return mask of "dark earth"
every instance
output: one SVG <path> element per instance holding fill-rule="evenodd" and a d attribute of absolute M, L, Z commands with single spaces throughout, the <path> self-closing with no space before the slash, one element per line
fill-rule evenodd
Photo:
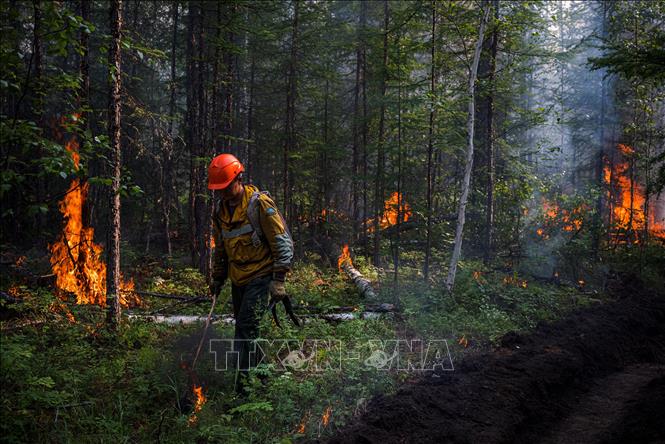
<path fill-rule="evenodd" d="M 665 443 L 665 296 L 655 294 L 631 276 L 624 276 L 612 292 L 614 299 L 573 313 L 561 321 L 540 325 L 529 335 L 510 333 L 503 338 L 500 347 L 491 352 L 466 358 L 456 364 L 455 371 L 441 374 L 404 387 L 392 396 L 380 396 L 371 402 L 365 414 L 331 439 L 328 443 L 408 443 L 412 442 L 469 443 Z"/>

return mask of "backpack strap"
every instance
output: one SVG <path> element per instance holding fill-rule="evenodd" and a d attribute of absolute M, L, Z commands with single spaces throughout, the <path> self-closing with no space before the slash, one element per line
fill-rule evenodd
<path fill-rule="evenodd" d="M 254 246 L 256 247 L 260 246 L 264 239 L 263 231 L 260 224 L 259 213 L 258 201 L 261 194 L 265 194 L 270 196 L 267 191 L 259 191 L 252 194 L 249 201 L 247 209 L 247 216 L 253 229 L 252 236 L 252 241 Z"/>
<path fill-rule="evenodd" d="M 257 247 L 261 245 L 261 243 L 265 241 L 265 237 L 262 230 L 260 222 L 259 208 L 258 201 L 261 195 L 264 195 L 271 198 L 269 191 L 259 191 L 253 193 L 250 198 L 247 209 L 247 216 L 253 229 L 252 238 L 253 245 Z M 291 234 L 282 215 L 278 212 L 284 226 L 286 234 L 292 239 Z"/>

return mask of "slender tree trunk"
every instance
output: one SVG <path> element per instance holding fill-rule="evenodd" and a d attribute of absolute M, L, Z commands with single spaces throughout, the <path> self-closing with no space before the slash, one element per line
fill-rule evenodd
<path fill-rule="evenodd" d="M 290 150 L 295 148 L 295 105 L 298 38 L 299 14 L 300 2 L 295 0 L 292 2 L 294 10 L 292 25 L 290 56 L 287 83 L 287 97 L 285 123 L 285 140 L 283 150 L 283 198 L 284 218 L 292 225 L 292 217 L 290 191 L 292 186 L 289 165 Z"/>
<path fill-rule="evenodd" d="M 242 34 L 242 46 L 240 50 L 243 54 L 237 58 L 235 78 L 238 79 L 239 106 L 237 108 L 237 113 L 236 118 L 239 136 L 241 127 L 242 127 L 243 147 L 243 154 L 242 161 L 245 165 L 247 181 L 251 183 L 251 172 L 250 168 L 251 160 L 251 144 L 249 132 L 250 126 L 248 116 L 251 100 L 251 89 L 253 88 L 252 69 L 251 65 L 253 61 L 249 40 L 250 29 L 245 29 Z M 249 12 L 248 8 L 243 8 L 241 12 L 243 21 L 248 23 L 249 17 Z M 240 82 L 240 78 L 245 75 L 249 75 L 249 82 Z"/>
<path fill-rule="evenodd" d="M 486 140 L 487 175 L 486 220 L 484 263 L 488 265 L 493 256 L 494 205 L 495 165 L 495 155 L 494 142 L 495 134 L 494 121 L 495 117 L 494 110 L 494 100 L 496 92 L 495 78 L 496 68 L 496 62 L 498 46 L 498 36 L 499 0 L 493 0 L 494 17 L 495 19 L 490 44 L 490 52 L 489 75 L 488 79 L 489 89 L 487 100 L 486 132 L 485 136 Z"/>
<path fill-rule="evenodd" d="M 638 240 L 638 233 L 633 230 L 633 226 L 635 206 L 635 173 L 635 158 L 632 153 L 628 155 L 628 159 L 630 175 L 630 190 L 629 213 L 629 218 L 626 236 L 629 243 L 633 241 L 633 239 Z M 633 110 L 632 123 L 635 128 L 639 128 L 638 113 L 638 100 L 640 99 L 637 84 L 634 84 L 633 89 L 634 100 L 633 101 Z M 638 46 L 638 37 L 639 33 L 638 18 L 636 14 L 633 17 L 634 26 L 633 35 L 633 42 L 636 48 Z M 634 153 L 637 149 L 637 138 L 636 129 L 633 129 L 631 140 L 631 147 Z"/>
<path fill-rule="evenodd" d="M 432 36 L 431 49 L 430 84 L 430 106 L 428 130 L 427 171 L 426 201 L 427 205 L 426 213 L 427 221 L 425 255 L 423 273 L 425 281 L 428 281 L 431 256 L 432 232 L 433 207 L 434 177 L 434 167 L 433 163 L 434 155 L 434 134 L 435 112 L 435 97 L 436 77 L 435 73 L 436 43 L 436 1 L 432 0 L 431 35 Z"/>
<path fill-rule="evenodd" d="M 650 212 L 651 182 L 650 160 L 652 157 L 651 146 L 652 148 L 652 131 L 649 127 L 647 130 L 647 137 L 644 155 L 644 180 L 645 188 L 643 208 L 642 209 L 644 222 L 642 232 L 643 240 L 640 244 L 640 249 L 641 267 L 644 267 L 644 249 L 646 244 L 649 240 Z M 653 103 L 655 102 L 655 98 L 650 96 L 649 100 Z"/>
<path fill-rule="evenodd" d="M 363 252 L 368 256 L 367 216 L 368 214 L 368 186 L 367 182 L 368 176 L 368 153 L 367 149 L 368 139 L 368 114 L 367 91 L 367 47 L 365 39 L 365 35 L 367 12 L 367 1 L 361 1 L 361 32 L 363 36 L 361 53 L 362 61 L 361 65 L 362 73 L 361 87 L 362 89 L 362 183 L 363 187 L 362 196 L 363 203 L 362 220 L 362 236 Z"/>
<path fill-rule="evenodd" d="M 450 293 L 454 286 L 456 271 L 461 251 L 463 236 L 463 231 L 465 220 L 465 214 L 471 180 L 471 173 L 473 165 L 474 139 L 475 111 L 475 94 L 478 66 L 482 47 L 485 28 L 489 16 L 490 8 L 488 4 L 484 4 L 483 16 L 480 26 L 478 39 L 476 43 L 472 64 L 469 68 L 469 80 L 468 93 L 469 97 L 467 127 L 468 139 L 464 177 L 461 188 L 461 194 L 458 209 L 458 217 L 454 247 L 450 263 L 448 274 L 446 281 L 446 288 Z"/>
<path fill-rule="evenodd" d="M 210 99 L 211 103 L 210 113 L 208 113 L 209 139 L 201 149 L 207 157 L 211 157 L 220 152 L 231 152 L 230 137 L 230 126 L 227 122 L 232 118 L 226 108 L 226 97 L 230 95 L 231 82 L 227 74 L 230 68 L 225 65 L 229 62 L 226 57 L 228 50 L 221 50 L 229 42 L 222 42 L 222 35 L 223 20 L 222 11 L 223 2 L 216 2 L 216 12 L 215 35 L 213 40 L 214 52 L 212 63 L 212 73 Z M 201 165 L 201 177 L 202 189 L 208 197 L 205 207 L 205 214 L 202 218 L 203 228 L 203 241 L 199 247 L 206 253 L 200 261 L 200 267 L 209 282 L 212 278 L 212 219 L 214 204 L 214 192 L 206 189 L 205 167 Z M 220 58 L 224 60 L 226 72 L 221 83 L 224 91 L 224 110 L 221 114 L 221 127 L 220 123 L 220 96 L 219 92 L 220 86 Z M 235 156 L 240 157 L 238 152 L 234 152 Z M 204 53 L 203 46 L 200 53 Z"/>
<path fill-rule="evenodd" d="M 187 130 L 187 141 L 190 154 L 190 184 L 189 197 L 190 241 L 192 265 L 196 267 L 205 275 L 207 271 L 208 246 L 209 242 L 208 227 L 210 223 L 210 214 L 207 196 L 206 178 L 207 166 L 199 160 L 209 154 L 204 148 L 209 136 L 205 89 L 205 83 L 207 71 L 206 56 L 204 45 L 203 6 L 201 2 L 189 1 L 189 9 L 187 58 L 187 85 L 188 89 L 186 126 Z"/>
<path fill-rule="evenodd" d="M 233 125 L 233 109 L 234 97 L 233 93 L 235 80 L 234 76 L 235 68 L 235 57 L 232 50 L 227 46 L 234 45 L 235 40 L 235 36 L 234 32 L 230 31 L 226 35 L 226 40 L 225 44 L 227 47 L 224 52 L 223 59 L 225 68 L 224 87 L 224 106 L 223 133 L 226 139 L 223 145 L 226 151 L 231 151 L 232 147 Z M 235 18 L 237 7 L 235 3 L 229 4 L 229 15 L 230 13 L 229 23 L 231 24 Z"/>
<path fill-rule="evenodd" d="M 329 126 L 329 98 L 330 82 L 327 77 L 325 82 L 324 103 L 324 111 L 323 134 L 323 146 L 320 163 L 321 172 L 320 177 L 321 177 L 319 195 L 320 203 L 316 213 L 321 214 L 322 208 L 328 208 L 329 182 L 328 160 L 327 155 L 328 150 Z M 318 224 L 313 224 L 311 225 L 315 226 Z M 329 68 L 328 66 L 326 72 Z"/>
<path fill-rule="evenodd" d="M 42 6 L 40 0 L 33 0 L 33 12 L 34 16 L 33 27 L 33 42 L 34 84 L 33 90 L 34 98 L 33 107 L 35 115 L 35 120 L 39 123 L 41 122 L 43 110 L 42 89 L 43 60 L 42 51 Z"/>
<path fill-rule="evenodd" d="M 81 56 L 79 64 L 79 74 L 81 81 L 77 93 L 77 104 L 80 111 L 82 124 L 85 129 L 90 129 L 89 115 L 90 101 L 89 95 L 90 89 L 89 60 L 89 34 L 81 30 L 80 35 L 79 42 L 81 50 Z M 91 226 L 91 220 L 93 203 L 93 199 L 86 199 L 83 204 L 82 213 L 82 223 L 86 226 Z M 80 6 L 80 12 L 81 18 L 85 21 L 90 21 L 90 3 L 87 1 L 81 1 Z M 88 178 L 81 178 L 81 187 L 87 179 Z M 92 167 L 89 162 L 88 169 L 89 174 Z"/>
<path fill-rule="evenodd" d="M 534 75 L 532 70 L 528 75 L 527 98 L 527 105 L 526 109 L 529 114 L 532 109 L 532 103 L 534 92 Z M 531 166 L 533 163 L 534 139 L 533 129 L 527 129 L 527 147 L 528 151 L 526 157 L 527 163 Z M 538 157 L 536 155 L 536 160 Z"/>
<path fill-rule="evenodd" d="M 226 141 L 221 145 L 219 118 L 219 100 L 218 102 L 220 80 L 219 75 L 220 56 L 221 48 L 223 44 L 221 36 L 222 22 L 222 2 L 216 2 L 216 29 L 214 45 L 214 58 L 212 62 L 212 79 L 211 104 L 210 127 L 213 150 L 227 152 Z M 224 121 L 227 117 L 224 115 L 221 120 Z"/>
<path fill-rule="evenodd" d="M 603 166 L 605 154 L 605 136 L 606 114 L 606 81 L 604 72 L 601 70 L 601 106 L 599 120 L 599 132 L 598 149 L 595 161 L 595 182 L 598 189 L 598 195 L 596 201 L 596 210 L 593 219 L 593 230 L 592 247 L 593 257 L 597 259 L 599 251 L 602 227 L 603 197 L 605 187 L 603 173 Z M 601 33 L 603 40 L 607 37 L 607 2 L 602 2 L 603 6 L 602 26 Z"/>
<path fill-rule="evenodd" d="M 254 118 L 255 82 L 255 57 L 252 52 L 250 66 L 250 74 L 249 95 L 247 117 L 247 128 L 246 132 L 247 146 L 247 175 L 249 182 L 253 179 L 255 174 L 253 165 L 254 161 L 254 153 L 256 149 L 252 150 L 252 145 L 255 144 L 254 139 Z"/>
<path fill-rule="evenodd" d="M 78 101 L 78 105 L 81 110 L 81 117 L 86 127 L 89 127 L 88 117 L 89 99 L 90 84 L 89 65 L 89 34 L 81 30 L 79 41 L 80 47 L 82 52 L 79 65 L 79 73 L 81 80 L 77 97 Z M 82 0 L 80 6 L 80 10 L 81 18 L 85 21 L 90 21 L 90 4 L 88 1 Z"/>
<path fill-rule="evenodd" d="M 179 7 L 178 2 L 174 2 L 172 6 L 173 26 L 171 49 L 171 72 L 169 108 L 168 132 L 166 142 L 163 146 L 162 159 L 163 157 L 163 183 L 162 210 L 164 219 L 165 241 L 166 239 L 168 257 L 172 257 L 172 246 L 170 234 L 170 215 L 172 204 L 173 181 L 172 168 L 173 156 L 175 144 L 175 137 L 173 130 L 175 115 L 176 89 L 176 55 L 179 17 Z"/>
<path fill-rule="evenodd" d="M 111 209 L 111 220 L 108 247 L 107 282 L 107 301 L 108 311 L 107 320 L 110 325 L 115 325 L 120 322 L 121 308 L 119 301 L 120 273 L 120 233 L 121 227 L 120 210 L 121 150 L 121 45 L 122 19 L 122 0 L 111 0 L 110 4 L 111 38 L 109 53 L 109 64 L 111 68 L 110 100 L 109 109 L 109 136 L 112 153 L 112 176 L 111 199 L 110 205 Z"/>
<path fill-rule="evenodd" d="M 33 0 L 33 33 L 32 52 L 34 67 L 34 80 L 32 89 L 33 99 L 33 103 L 32 107 L 35 121 L 39 127 L 43 126 L 44 101 L 43 98 L 46 93 L 43 78 L 42 28 L 43 24 L 42 13 L 42 5 L 40 0 Z M 41 202 L 45 201 L 47 192 L 45 178 L 41 175 L 37 175 L 37 200 Z M 40 233 L 44 233 L 46 226 L 46 220 L 45 216 L 41 211 L 35 214 L 36 223 Z M 37 147 L 37 156 L 41 158 L 44 155 L 42 147 Z"/>
<path fill-rule="evenodd" d="M 208 111 L 208 104 L 206 92 L 206 88 L 208 77 L 208 56 L 206 52 L 204 18 L 204 7 L 207 3 L 201 2 L 198 7 L 197 22 L 197 38 L 198 42 L 197 51 L 197 71 L 198 79 L 197 83 L 198 111 L 199 120 L 195 123 L 199 126 L 196 148 L 199 159 L 209 157 L 210 152 L 209 143 L 210 137 Z M 209 241 L 210 235 L 209 230 L 212 214 L 210 200 L 206 198 L 209 194 L 206 177 L 207 173 L 207 165 L 199 160 L 196 164 L 197 181 L 196 216 L 196 238 L 198 253 L 198 269 L 205 277 L 208 273 Z"/>
<path fill-rule="evenodd" d="M 560 145 L 560 149 L 558 157 L 558 171 L 563 171 L 565 167 L 565 146 L 565 125 L 564 121 L 565 107 L 564 99 L 565 79 L 565 66 L 563 60 L 559 60 L 559 88 L 560 114 L 559 119 Z M 563 27 L 564 21 L 563 2 L 559 1 L 558 4 L 558 14 L 559 44 L 560 50 L 563 54 L 565 48 L 564 41 L 564 31 Z"/>
<path fill-rule="evenodd" d="M 359 192 L 358 188 L 360 171 L 360 163 L 359 159 L 360 155 L 360 126 L 361 122 L 360 115 L 360 98 L 362 59 L 363 34 L 362 23 L 362 12 L 357 34 L 356 53 L 355 80 L 354 91 L 354 107 L 353 130 L 352 167 L 351 211 L 353 223 L 353 239 L 356 240 L 358 236 L 359 214 Z M 361 6 L 361 9 L 365 6 Z"/>
<path fill-rule="evenodd" d="M 195 160 L 197 156 L 196 146 L 197 140 L 197 97 L 195 53 L 197 42 L 195 30 L 195 2 L 190 0 L 188 3 L 188 15 L 187 64 L 187 107 L 185 123 L 186 129 L 186 142 L 189 153 L 189 196 L 188 200 L 189 232 L 189 238 L 191 257 L 191 262 L 194 267 L 197 263 L 198 251 L 196 237 L 196 213 L 197 185 L 198 177 Z"/>
<path fill-rule="evenodd" d="M 373 225 L 374 233 L 373 256 L 373 262 L 375 266 L 380 266 L 380 248 L 381 236 L 379 223 L 380 223 L 384 199 L 384 188 L 383 190 L 385 155 L 385 135 L 386 93 L 388 62 L 388 42 L 389 20 L 389 9 L 388 0 L 384 0 L 384 25 L 383 48 L 383 58 L 381 80 L 381 101 L 378 132 L 377 165 L 374 202 L 374 218 Z"/>
<path fill-rule="evenodd" d="M 399 285 L 400 250 L 401 236 L 401 225 L 403 216 L 402 201 L 403 203 L 402 188 L 402 89 L 401 66 L 401 36 L 397 38 L 398 57 L 397 66 L 398 85 L 397 104 L 397 130 L 398 135 L 397 142 L 397 208 L 396 232 L 394 247 L 394 280 L 395 290 L 397 290 Z M 395 305 L 399 306 L 399 291 L 394 291 L 394 301 Z"/>
<path fill-rule="evenodd" d="M 637 240 L 639 234 L 633 230 L 634 223 L 635 201 L 635 163 L 634 158 L 631 154 L 628 160 L 629 164 L 630 179 L 630 189 L 629 212 L 629 218 L 627 227 L 627 231 L 626 235 L 629 242 L 633 242 L 633 239 Z M 635 137 L 633 139 L 633 144 L 632 148 L 634 149 L 635 147 L 634 141 Z M 636 122 L 636 118 L 632 121 Z"/>

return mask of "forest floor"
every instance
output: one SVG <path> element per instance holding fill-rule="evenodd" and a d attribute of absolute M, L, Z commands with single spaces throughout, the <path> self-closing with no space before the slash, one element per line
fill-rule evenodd
<path fill-rule="evenodd" d="M 201 443 L 290 442 L 331 439 L 335 442 L 455 441 L 468 442 L 533 441 L 547 432 L 551 442 L 582 430 L 619 436 L 651 428 L 653 404 L 661 402 L 664 347 L 665 304 L 637 284 L 624 281 L 609 294 L 573 281 L 545 280 L 506 269 L 485 268 L 476 261 L 461 262 L 454 299 L 443 293 L 436 281 L 426 284 L 419 273 L 420 257 L 405 255 L 397 287 L 389 269 L 375 269 L 363 257 L 354 257 L 355 266 L 377 286 L 377 300 L 362 300 L 351 282 L 332 264 L 312 256 L 296 265 L 286 284 L 299 315 L 308 320 L 302 328 L 294 328 L 280 306 L 282 329 L 276 327 L 268 314 L 262 320 L 262 339 L 300 344 L 305 356 L 314 356 L 321 368 L 283 368 L 275 357 L 254 373 L 245 399 L 234 396 L 232 371 L 217 371 L 213 355 L 204 349 L 193 374 L 182 367 L 190 361 L 202 335 L 202 323 L 169 325 L 127 316 L 116 333 L 104 328 L 104 310 L 95 305 L 76 305 L 71 297 L 54 291 L 48 258 L 36 253 L 25 256 L 3 251 L 1 290 L 20 302 L 0 302 L 2 345 L 0 382 L 2 386 L 0 434 L 3 442 L 194 442 Z M 124 271 L 142 291 L 191 297 L 205 295 L 208 286 L 199 272 L 183 265 L 183 260 L 134 256 L 131 250 L 124 252 L 128 265 Z M 445 340 L 455 370 L 427 377 L 431 373 L 367 365 L 367 360 L 391 340 L 428 339 Z M 211 304 L 144 297 L 141 305 L 124 312 L 206 316 Z M 358 313 L 377 303 L 392 303 L 399 299 L 402 311 L 377 318 L 334 322 L 308 315 L 310 307 L 324 313 L 343 305 Z M 233 337 L 233 325 L 215 322 L 208 337 L 225 340 Z M 196 407 L 192 385 L 199 386 L 206 399 Z M 218 303 L 215 313 L 219 317 L 232 311 L 229 304 Z M 600 411 L 604 427 L 584 429 L 588 421 L 599 423 Z M 228 284 L 219 299 L 223 302 L 229 295 Z M 320 340 L 315 351 L 305 343 Z"/>
<path fill-rule="evenodd" d="M 328 442 L 335 443 L 355 442 L 378 443 L 397 442 L 512 443 L 575 443 L 648 443 L 665 441 L 665 424 L 661 415 L 665 400 L 665 296 L 654 294 L 628 276 L 614 290 L 615 300 L 577 311 L 556 322 L 541 325 L 529 334 L 506 334 L 495 350 L 463 359 L 453 372 L 442 373 L 403 388 L 393 395 L 377 397 L 363 416 Z"/>

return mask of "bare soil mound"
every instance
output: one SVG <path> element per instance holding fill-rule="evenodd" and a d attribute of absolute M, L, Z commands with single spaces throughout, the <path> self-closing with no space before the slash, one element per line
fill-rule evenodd
<path fill-rule="evenodd" d="M 665 296 L 651 294 L 633 280 L 616 289 L 618 300 L 578 311 L 555 323 L 541 325 L 530 335 L 509 334 L 504 337 L 500 348 L 492 352 L 462 360 L 453 372 L 439 374 L 403 388 L 394 395 L 376 398 L 362 417 L 330 440 L 331 443 L 449 442 L 454 443 L 602 443 L 648 443 L 665 442 L 665 421 L 662 416 L 665 406 Z"/>

